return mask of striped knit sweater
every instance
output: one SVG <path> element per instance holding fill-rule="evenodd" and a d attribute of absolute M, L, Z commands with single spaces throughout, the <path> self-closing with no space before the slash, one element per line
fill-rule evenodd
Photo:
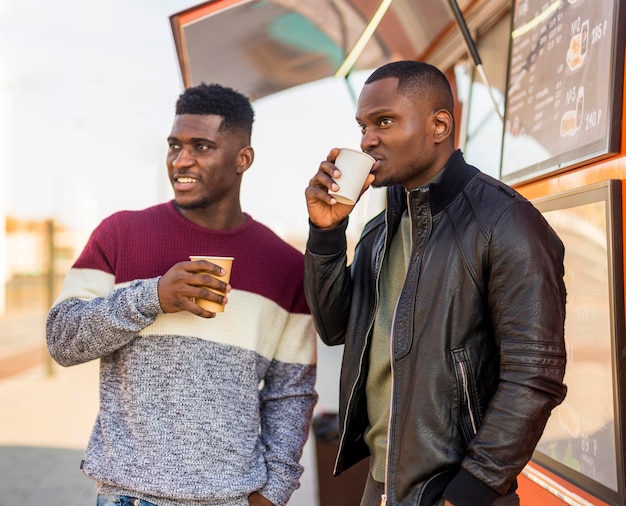
<path fill-rule="evenodd" d="M 249 216 L 243 225 L 233 230 L 208 230 L 187 220 L 176 210 L 173 201 L 142 210 L 116 213 L 97 226 L 80 256 L 67 275 L 61 293 L 49 313 L 46 329 L 49 352 L 60 365 L 69 366 L 100 358 L 100 408 L 86 452 L 83 471 L 97 482 L 96 492 L 136 496 L 162 506 L 247 504 L 246 496 L 255 490 L 277 505 L 284 505 L 299 484 L 301 451 L 309 433 L 311 415 L 315 403 L 316 335 L 303 293 L 303 255 Z M 160 307 L 157 290 L 158 279 L 175 263 L 188 260 L 189 255 L 235 256 L 230 283 L 233 288 L 224 312 L 209 320 L 185 312 L 165 314 Z"/>

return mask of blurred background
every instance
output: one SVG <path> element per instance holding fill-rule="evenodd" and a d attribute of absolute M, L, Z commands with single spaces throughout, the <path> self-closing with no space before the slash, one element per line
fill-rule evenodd
<path fill-rule="evenodd" d="M 61 286 L 63 278 L 98 223 L 109 214 L 122 209 L 141 209 L 172 198 L 165 163 L 168 136 L 174 114 L 174 103 L 184 87 L 168 16 L 199 3 L 187 0 L 80 0 L 0 0 L 0 237 L 0 492 L 0 504 L 53 505 L 91 504 L 93 484 L 77 469 L 98 409 L 97 362 L 64 369 L 53 363 L 45 347 L 45 318 Z M 369 71 L 352 75 L 349 81 L 330 78 L 253 101 L 256 116 L 252 142 L 256 152 L 255 162 L 242 181 L 242 209 L 271 228 L 296 247 L 303 251 L 308 229 L 304 189 L 329 150 L 334 146 L 359 147 L 360 132 L 354 119 L 354 97 Z M 319 412 L 334 412 L 341 350 L 324 348 L 319 351 L 326 368 L 320 390 Z M 314 450 L 308 444 L 302 460 L 307 469 L 302 486 L 291 501 L 305 506 L 317 496 Z M 373 191 L 358 204 L 350 226 L 351 236 L 357 234 L 361 223 L 383 206 L 380 194 Z M 329 466 L 335 450 L 330 449 L 327 457 Z"/>
<path fill-rule="evenodd" d="M 0 313 L 49 308 L 63 276 L 84 245 L 91 230 L 106 216 L 120 209 L 139 209 L 173 198 L 165 168 L 166 140 L 172 122 L 175 102 L 183 87 L 168 16 L 198 3 L 185 0 L 82 1 L 0 0 L 0 157 L 0 219 L 6 226 L 0 228 Z M 354 117 L 354 95 L 369 72 L 361 72 L 346 80 L 330 78 L 253 101 L 256 117 L 252 140 L 257 154 L 254 165 L 243 179 L 242 203 L 244 210 L 302 250 L 308 228 L 303 190 L 330 148 L 337 146 L 358 147 L 360 135 Z M 351 228 L 380 208 L 380 199 L 367 198 L 360 203 Z"/>

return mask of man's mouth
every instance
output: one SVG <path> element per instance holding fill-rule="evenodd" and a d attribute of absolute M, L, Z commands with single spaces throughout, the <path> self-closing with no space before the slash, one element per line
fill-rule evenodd
<path fill-rule="evenodd" d="M 196 178 L 188 177 L 179 177 L 175 178 L 175 180 L 176 182 L 184 184 L 188 184 L 196 182 L 197 180 Z"/>
<path fill-rule="evenodd" d="M 184 191 L 189 189 L 195 184 L 200 181 L 196 178 L 188 176 L 178 176 L 173 179 L 174 184 L 173 184 L 175 191 Z"/>

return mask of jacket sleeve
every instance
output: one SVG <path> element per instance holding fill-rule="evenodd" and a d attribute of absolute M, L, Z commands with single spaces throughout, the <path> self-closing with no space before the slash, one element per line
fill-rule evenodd
<path fill-rule="evenodd" d="M 500 379 L 495 393 L 488 405 L 477 433 L 469 447 L 460 472 L 447 488 L 443 495 L 457 506 L 489 506 L 498 495 L 504 495 L 511 490 L 517 476 L 530 459 L 544 429 L 552 409 L 563 401 L 567 390 L 563 383 L 566 361 L 564 330 L 566 295 L 564 280 L 564 245 L 539 212 L 527 202 L 519 201 L 507 209 L 495 223 L 491 236 L 486 269 L 487 304 L 497 346 L 500 351 Z"/>
<path fill-rule="evenodd" d="M 337 345 L 344 344 L 345 336 L 352 296 L 350 269 L 347 265 L 347 255 L 346 230 L 348 223 L 347 218 L 337 228 L 321 230 L 311 224 L 305 257 L 305 292 L 308 304 L 314 319 L 316 329 L 322 341 L 328 345 Z"/>

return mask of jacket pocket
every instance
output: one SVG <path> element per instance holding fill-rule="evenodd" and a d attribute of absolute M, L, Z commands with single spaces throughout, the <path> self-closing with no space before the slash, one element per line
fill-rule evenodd
<path fill-rule="evenodd" d="M 451 480 L 458 471 L 458 469 L 448 469 L 429 478 L 423 485 L 420 492 L 417 497 L 415 504 L 419 506 L 443 506 L 443 492 Z"/>
<path fill-rule="evenodd" d="M 479 412 L 473 370 L 466 349 L 463 348 L 451 351 L 454 363 L 458 403 L 459 417 L 459 425 L 462 431 L 467 444 L 471 441 L 477 432 L 480 425 L 480 414 Z"/>

